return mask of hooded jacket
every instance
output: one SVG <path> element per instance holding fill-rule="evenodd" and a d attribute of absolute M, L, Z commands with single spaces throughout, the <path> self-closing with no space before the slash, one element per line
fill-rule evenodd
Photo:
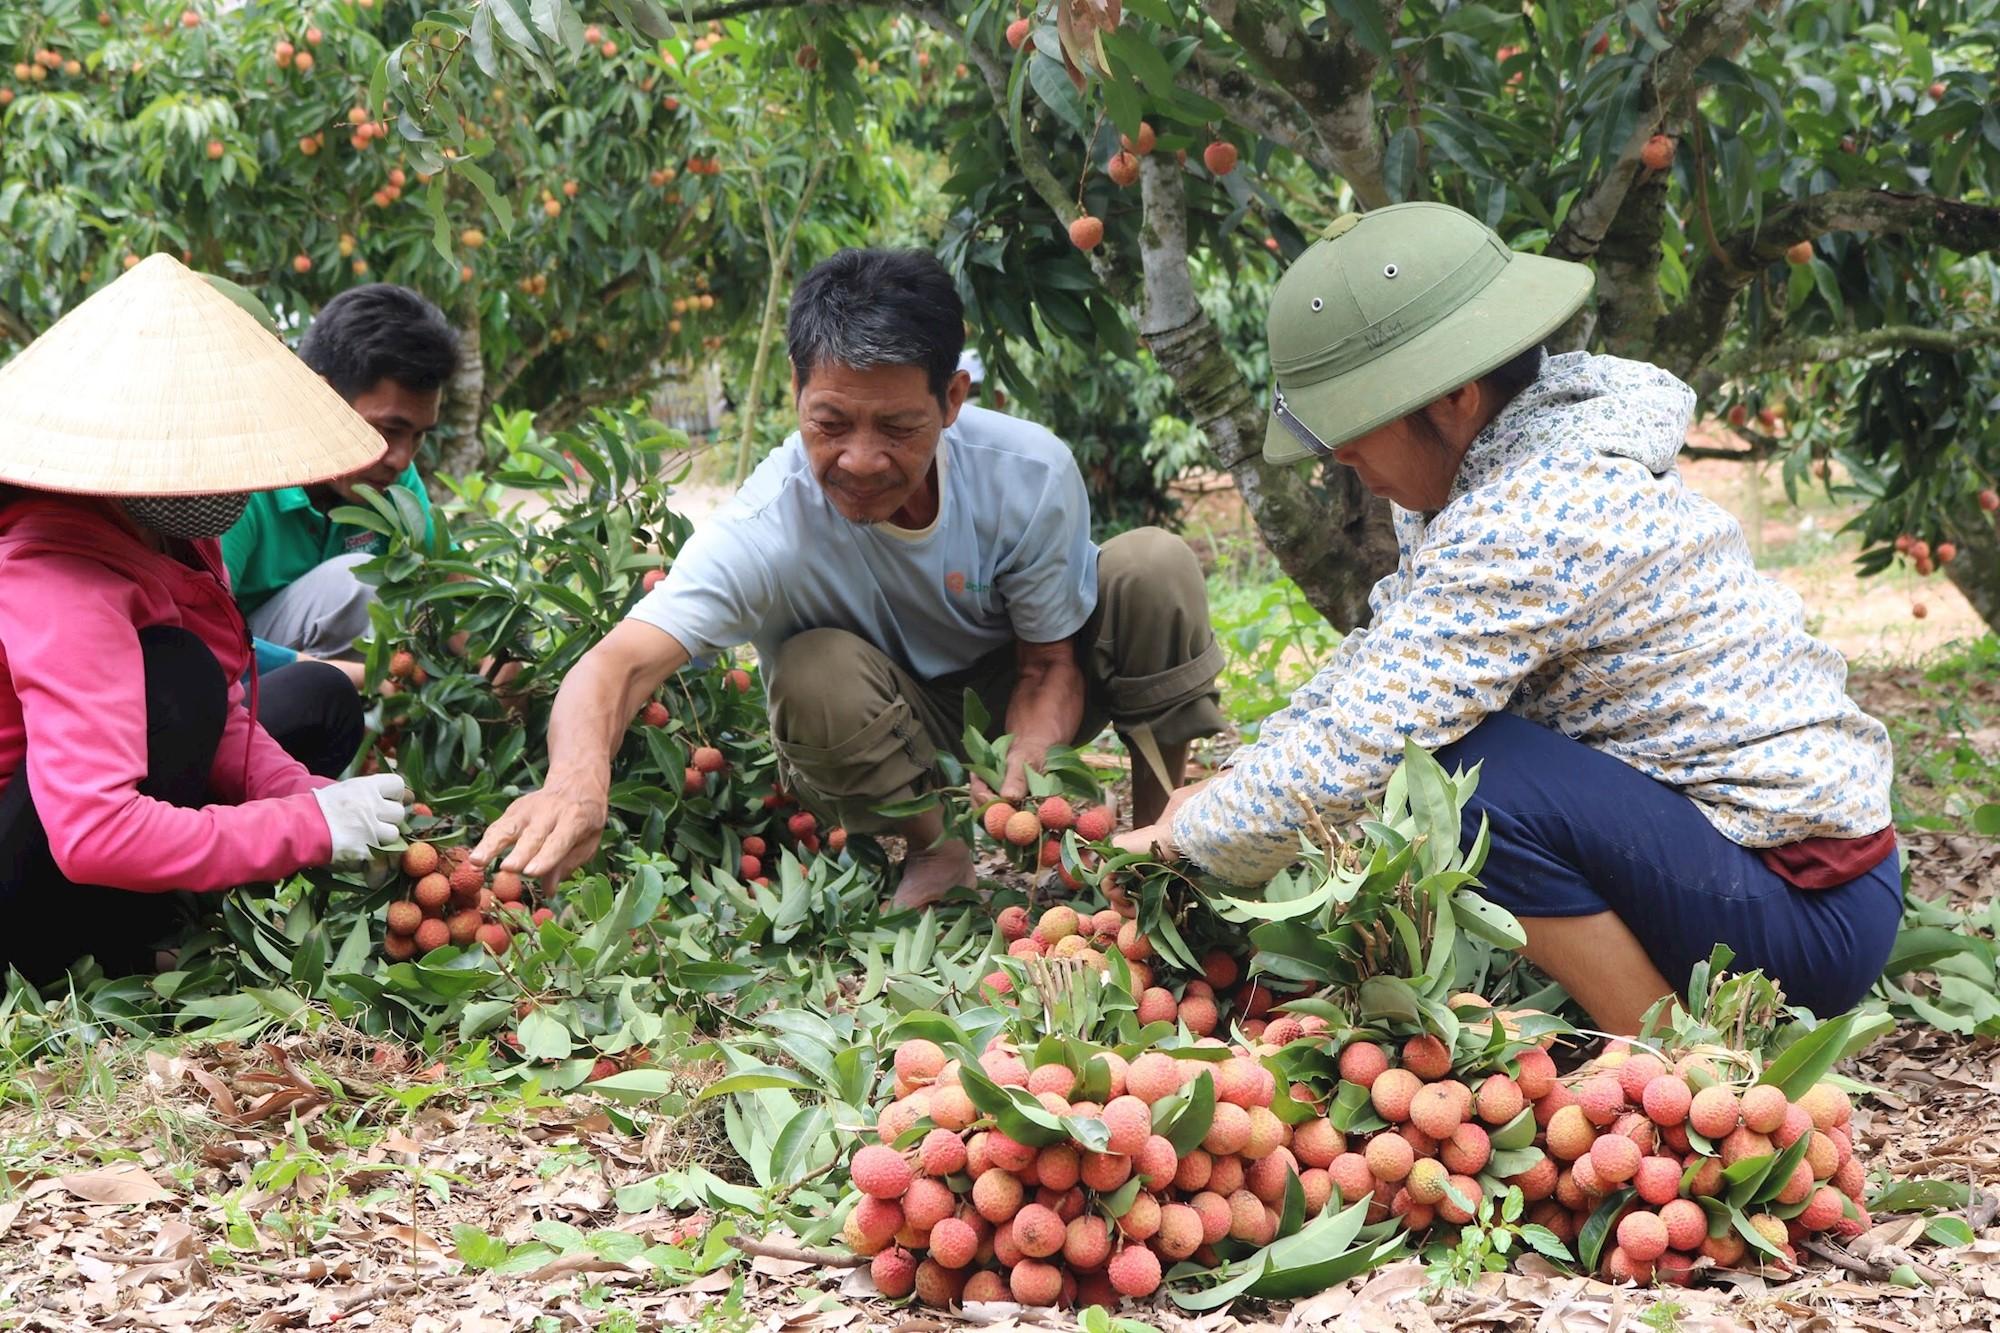
<path fill-rule="evenodd" d="M 217 542 L 192 543 L 203 568 L 195 568 L 150 549 L 103 504 L 64 498 L 18 498 L 0 508 L 0 791 L 17 778 L 24 762 L 56 865 L 71 882 L 139 891 L 210 890 L 273 880 L 329 859 L 332 838 L 311 790 L 331 783 L 312 775 L 260 728 L 246 705 L 242 678 L 250 662 L 250 639 L 229 591 Z M 208 784 L 211 806 L 180 808 L 139 793 L 148 770 L 147 719 L 133 685 L 145 676 L 137 630 L 158 625 L 183 627 L 207 643 L 230 685 L 224 729 Z"/>
<path fill-rule="evenodd" d="M 1170 830 L 1177 845 L 1195 864 L 1232 883 L 1261 884 L 1296 859 L 1306 803 L 1333 829 L 1351 824 L 1380 799 L 1409 739 L 1432 751 L 1464 736 L 1490 713 L 1507 710 L 1595 748 L 1686 794 L 1726 838 L 1751 849 L 1877 834 L 1890 824 L 1888 733 L 1846 695 L 1844 658 L 1807 633 L 1798 596 L 1757 572 L 1738 523 L 1722 509 L 1687 490 L 1674 467 L 1696 402 L 1691 389 L 1657 366 L 1575 352 L 1554 357 L 1469 446 L 1445 507 L 1431 515 L 1395 509 L 1399 565 L 1370 592 L 1371 626 L 1346 637 L 1330 660 L 1217 776 L 1178 810 Z"/>

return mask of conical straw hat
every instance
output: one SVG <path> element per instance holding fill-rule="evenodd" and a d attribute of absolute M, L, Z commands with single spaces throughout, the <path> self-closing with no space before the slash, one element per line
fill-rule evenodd
<path fill-rule="evenodd" d="M 0 368 L 0 481 L 38 490 L 109 496 L 172 496 L 258 491 L 330 480 L 367 468 L 387 450 L 382 437 L 254 317 L 170 255 L 154 254 L 84 301 Z"/>

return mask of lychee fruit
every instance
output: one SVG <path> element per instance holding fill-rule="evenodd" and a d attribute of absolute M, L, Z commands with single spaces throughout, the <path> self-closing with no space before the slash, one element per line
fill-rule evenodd
<path fill-rule="evenodd" d="M 1005 802 L 996 801 L 986 807 L 982 815 L 982 824 L 989 836 L 996 842 L 1006 840 L 1006 830 L 1017 812 L 1013 806 Z"/>
<path fill-rule="evenodd" d="M 1777 1130 L 1772 1132 L 1773 1142 L 1780 1148 L 1788 1148 L 1800 1138 L 1812 1132 L 1814 1127 L 1810 1113 L 1796 1103 L 1788 1104 L 1784 1118 Z"/>
<path fill-rule="evenodd" d="M 933 1243 L 931 1256 L 920 1263 L 915 1274 L 914 1289 L 919 1303 L 936 1308 L 945 1308 L 959 1302 L 968 1275 L 957 1268 L 945 1265 L 935 1257 L 935 1247 Z"/>
<path fill-rule="evenodd" d="M 401 857 L 401 867 L 404 874 L 413 878 L 421 878 L 435 871 L 439 864 L 439 856 L 435 847 L 426 842 L 418 841 L 408 845 Z"/>
<path fill-rule="evenodd" d="M 1529 1101 L 1538 1101 L 1557 1085 L 1557 1071 L 1551 1055 L 1538 1047 L 1532 1047 L 1521 1052 L 1517 1058 L 1518 1070 L 1517 1083 L 1522 1093 Z"/>
<path fill-rule="evenodd" d="M 1713 1141 L 1727 1137 L 1738 1125 L 1739 1105 L 1735 1094 L 1728 1088 L 1718 1085 L 1703 1089 L 1692 1097 L 1687 1121 L 1696 1132 Z"/>
<path fill-rule="evenodd" d="M 1826 1131 L 1847 1123 L 1851 1117 L 1852 1109 L 1847 1093 L 1827 1082 L 1812 1085 L 1798 1100 L 1798 1104 L 1811 1116 L 1815 1128 Z"/>
<path fill-rule="evenodd" d="M 1424 1080 L 1437 1080 L 1445 1078 L 1451 1071 L 1451 1054 L 1437 1036 L 1425 1033 L 1410 1038 L 1404 1045 L 1402 1052 L 1402 1066 Z"/>
<path fill-rule="evenodd" d="M 1744 1126 L 1758 1133 L 1774 1134 L 1784 1125 L 1789 1104 L 1782 1090 L 1773 1085 L 1761 1084 L 1745 1090 L 1740 1102 L 1740 1112 Z"/>
<path fill-rule="evenodd" d="M 1821 1185 L 1814 1189 L 1796 1219 L 1803 1228 L 1811 1232 L 1823 1231 L 1833 1227 L 1843 1219 L 1845 1206 L 1840 1192 L 1829 1185 Z"/>
<path fill-rule="evenodd" d="M 399 901 L 390 904 L 387 910 L 386 924 L 389 931 L 394 934 L 407 936 L 414 934 L 424 919 L 422 911 L 415 902 Z"/>
<path fill-rule="evenodd" d="M 1232 1155 L 1241 1152 L 1249 1141 L 1252 1129 L 1249 1114 L 1245 1109 L 1232 1103 L 1220 1102 L 1215 1107 L 1209 1130 L 1201 1145 L 1216 1156 Z"/>
<path fill-rule="evenodd" d="M 1614 1246 L 1602 1260 L 1602 1273 L 1607 1281 L 1643 1285 L 1651 1282 L 1654 1271 L 1653 1263 L 1636 1259 L 1621 1247 Z"/>
<path fill-rule="evenodd" d="M 1599 1075 L 1587 1079 L 1575 1089 L 1577 1103 L 1590 1123 L 1599 1126 L 1610 1126 L 1624 1110 L 1624 1094 L 1622 1086 L 1614 1076 Z"/>
<path fill-rule="evenodd" d="M 1641 1161 L 1633 1180 L 1634 1189 L 1642 1200 L 1656 1207 L 1660 1207 L 1677 1197 L 1683 1168 L 1674 1159 L 1658 1156 L 1647 1156 Z"/>
<path fill-rule="evenodd" d="M 496 922 L 488 922 L 477 927 L 474 939 L 491 954 L 496 956 L 506 953 L 511 944 L 513 932 L 507 925 Z"/>
<path fill-rule="evenodd" d="M 1015 1302 L 1030 1306 L 1054 1306 L 1059 1300 L 1062 1292 L 1063 1276 L 1061 1269 L 1054 1265 L 1034 1259 L 1026 1259 L 1012 1267 L 1009 1277 L 1009 1287 Z"/>
<path fill-rule="evenodd" d="M 422 953 L 428 953 L 436 949 L 442 948 L 451 943 L 451 931 L 443 920 L 428 917 L 419 926 L 414 935 L 414 940 L 417 950 Z"/>
<path fill-rule="evenodd" d="M 1081 1178 L 1084 1185 L 1101 1193 L 1119 1189 L 1131 1176 L 1131 1157 L 1119 1154 L 1085 1152 L 1081 1158 Z"/>
<path fill-rule="evenodd" d="M 1023 1206 L 1012 1219 L 1013 1237 L 1023 1254 L 1031 1258 L 1044 1258 L 1053 1255 L 1063 1248 L 1066 1235 L 1066 1226 L 1054 1210 L 1038 1203 L 1031 1203 Z"/>
<path fill-rule="evenodd" d="M 1641 1103 L 1646 1087 L 1653 1079 L 1665 1074 L 1667 1070 L 1663 1062 L 1651 1054 L 1642 1052 L 1630 1055 L 1625 1062 L 1618 1067 L 1617 1076 L 1626 1101 L 1636 1105 Z"/>
<path fill-rule="evenodd" d="M 1501 1074 L 1493 1074 L 1481 1082 L 1476 1094 L 1475 1107 L 1479 1119 L 1494 1127 L 1504 1126 L 1518 1115 L 1525 1107 L 1526 1101 L 1523 1091 L 1516 1081 Z"/>
<path fill-rule="evenodd" d="M 1149 1105 L 1139 1097 L 1129 1094 L 1113 1099 L 1104 1107 L 1101 1118 L 1110 1133 L 1106 1151 L 1123 1155 L 1135 1155 L 1145 1147 L 1152 1130 L 1152 1119 Z"/>
<path fill-rule="evenodd" d="M 1632 1179 L 1637 1173 L 1643 1156 L 1638 1146 L 1629 1139 L 1614 1133 L 1598 1137 L 1592 1144 L 1589 1155 L 1593 1170 L 1599 1179 L 1610 1185 L 1618 1185 Z"/>
<path fill-rule="evenodd" d="M 1644 166 L 1651 171 L 1662 171 L 1671 165 L 1675 154 L 1675 144 L 1673 139 L 1667 136 L 1657 134 L 1650 137 L 1642 148 L 1641 159 Z"/>
<path fill-rule="evenodd" d="M 1287 1149 L 1279 1148 L 1269 1154 L 1254 1161 L 1246 1171 L 1245 1185 L 1264 1202 L 1275 1206 L 1283 1202 L 1288 1180 L 1298 1175 L 1297 1161 Z"/>
<path fill-rule="evenodd" d="M 382 947 L 384 956 L 395 962 L 407 961 L 415 957 L 418 948 L 413 937 L 392 932 L 384 936 Z"/>
<path fill-rule="evenodd" d="M 1162 1206 L 1159 1229 L 1154 1239 L 1154 1244 L 1166 1260 L 1177 1261 L 1190 1257 L 1204 1242 L 1204 1229 L 1201 1217 L 1191 1205 L 1180 1203 L 1173 1203 Z M 1309 1197 L 1307 1203 L 1308 1212 L 1314 1211 Z"/>
<path fill-rule="evenodd" d="M 1461 1173 L 1449 1176 L 1447 1192 L 1437 1205 L 1438 1215 L 1454 1225 L 1463 1225 L 1471 1221 L 1483 1198 L 1482 1190 L 1477 1180 Z M 1471 1206 L 1465 1208 L 1453 1197 L 1454 1193 Z"/>
<path fill-rule="evenodd" d="M 1410 1123 L 1430 1137 L 1440 1141 L 1448 1139 L 1464 1120 L 1458 1097 L 1442 1083 L 1432 1083 L 1419 1089 L 1410 1103 L 1408 1118 Z"/>
<path fill-rule="evenodd" d="M 1208 1189 L 1226 1197 L 1245 1187 L 1245 1162 L 1239 1157 L 1231 1155 L 1212 1158 Z"/>
<path fill-rule="evenodd" d="M 1379 1116 L 1393 1124 L 1403 1122 L 1409 1119 L 1413 1099 L 1424 1085 L 1415 1073 L 1407 1069 L 1386 1069 L 1370 1085 L 1370 1102 Z"/>
<path fill-rule="evenodd" d="M 1160 1261 L 1147 1247 L 1140 1245 L 1127 1245 L 1110 1259 L 1107 1272 L 1114 1289 L 1127 1298 L 1139 1299 L 1149 1296 L 1158 1289 L 1162 1276 Z"/>
<path fill-rule="evenodd" d="M 1737 1162 L 1752 1158 L 1770 1155 L 1774 1150 L 1771 1138 L 1740 1127 L 1727 1134 L 1718 1146 L 1720 1156 L 1725 1166 L 1733 1165 Z"/>
<path fill-rule="evenodd" d="M 1135 1240 L 1148 1240 L 1157 1232 L 1160 1221 L 1160 1204 L 1155 1196 L 1142 1193 L 1135 1198 L 1122 1216 L 1117 1219 L 1116 1228 L 1125 1237 Z"/>
<path fill-rule="evenodd" d="M 1546 1129 L 1546 1140 L 1549 1152 L 1562 1161 L 1574 1161 L 1588 1153 L 1596 1139 L 1596 1132 L 1579 1104 L 1560 1108 L 1549 1122 Z"/>
<path fill-rule="evenodd" d="M 1445 1166 L 1454 1174 L 1476 1175 L 1485 1168 L 1492 1155 L 1491 1140 L 1485 1129 L 1478 1125 L 1467 1123 L 1457 1127 L 1443 1143 L 1440 1156 Z"/>
<path fill-rule="evenodd" d="M 1025 1191 L 1019 1179 L 1006 1170 L 989 1170 L 975 1179 L 972 1194 L 973 1205 L 983 1219 L 996 1224 L 1010 1222 L 1023 1206 Z"/>
<path fill-rule="evenodd" d="M 424 914 L 434 914 L 441 911 L 451 896 L 449 881 L 445 875 L 433 872 L 421 878 L 412 890 L 412 897 Z"/>
<path fill-rule="evenodd" d="M 910 1295 L 914 1289 L 918 1262 L 911 1252 L 900 1247 L 882 1250 L 871 1260 L 870 1271 L 877 1289 L 885 1298 L 898 1299 Z"/>
<path fill-rule="evenodd" d="M 1231 1214 L 1229 1238 L 1255 1245 L 1268 1244 L 1269 1237 L 1265 1235 L 1266 1213 L 1265 1204 L 1247 1189 L 1240 1189 L 1229 1196 L 1228 1203 Z"/>
<path fill-rule="evenodd" d="M 899 1152 L 885 1144 L 871 1144 L 858 1149 L 850 1165 L 850 1173 L 856 1188 L 864 1194 L 883 1199 L 900 1199 L 910 1187 L 914 1174 L 909 1164 Z"/>
<path fill-rule="evenodd" d="M 1618 1247 L 1633 1259 L 1650 1264 L 1668 1249 L 1669 1233 L 1659 1214 L 1641 1209 L 1629 1213 L 1619 1222 L 1616 1233 Z"/>
<path fill-rule="evenodd" d="M 1203 162 L 1210 172 L 1217 177 L 1225 176 L 1234 171 L 1238 161 L 1238 151 L 1234 145 L 1226 141 L 1218 140 L 1207 145 L 1203 152 Z"/>
<path fill-rule="evenodd" d="M 942 1127 L 930 1131 L 922 1141 L 919 1151 L 920 1168 L 925 1175 L 936 1177 L 948 1176 L 962 1171 L 966 1165 L 966 1152 L 964 1142 L 957 1133 Z"/>
<path fill-rule="evenodd" d="M 1161 1052 L 1145 1052 L 1132 1061 L 1126 1073 L 1126 1089 L 1129 1094 L 1150 1105 L 1178 1092 L 1183 1083 L 1179 1064 L 1174 1058 Z"/>
<path fill-rule="evenodd" d="M 1205 996 L 1186 996 L 1181 1002 L 1178 1013 L 1180 1020 L 1190 1031 L 1198 1036 L 1206 1036 L 1213 1033 L 1219 1022 L 1219 1014 L 1215 1001 Z"/>
<path fill-rule="evenodd" d="M 1171 1141 L 1163 1136 L 1155 1134 L 1149 1136 L 1134 1160 L 1134 1170 L 1142 1179 L 1146 1188 L 1155 1192 L 1163 1191 L 1173 1184 L 1180 1165 L 1178 1156 Z"/>
<path fill-rule="evenodd" d="M 971 1223 L 957 1216 L 941 1219 L 929 1232 L 929 1256 L 948 1269 L 960 1269 L 972 1264 L 977 1254 L 980 1243 L 979 1233 Z"/>
<path fill-rule="evenodd" d="M 1322 1119 L 1310 1119 L 1294 1127 L 1292 1150 L 1300 1162 L 1307 1167 L 1327 1168 L 1346 1149 L 1345 1136 L 1330 1121 Z"/>
<path fill-rule="evenodd" d="M 1206 984 L 1216 991 L 1222 991 L 1235 984 L 1241 974 L 1241 969 L 1235 958 L 1222 948 L 1207 951 L 1202 960 L 1203 976 Z"/>
<path fill-rule="evenodd" d="M 1700 1205 L 1689 1199 L 1676 1198 L 1659 1207 L 1659 1218 L 1666 1231 L 1667 1243 L 1671 1249 L 1692 1253 L 1699 1249 L 1708 1232 L 1707 1215 Z"/>
<path fill-rule="evenodd" d="M 1021 1143 L 998 1129 L 987 1133 L 986 1148 L 990 1161 L 1002 1170 L 1017 1173 L 1024 1172 L 1037 1158 L 1038 1148 Z"/>
<path fill-rule="evenodd" d="M 1519 1189 L 1527 1202 L 1534 1202 L 1546 1199 L 1553 1195 L 1559 1174 L 1555 1161 L 1544 1155 L 1529 1169 L 1516 1175 L 1506 1178 L 1506 1183 Z"/>
<path fill-rule="evenodd" d="M 1656 1124 L 1662 1126 L 1680 1125 L 1686 1121 L 1693 1096 L 1685 1081 L 1677 1075 L 1661 1074 L 1649 1081 L 1641 1092 L 1640 1102 L 1647 1116 Z"/>
<path fill-rule="evenodd" d="M 1068 234 L 1074 246 L 1081 250 L 1090 251 L 1103 242 L 1105 229 L 1102 219 L 1089 214 L 1082 214 L 1068 225 Z M 1010 835 L 1012 825 L 1010 820 Z"/>
<path fill-rule="evenodd" d="M 936 1043 L 924 1038 L 911 1038 L 900 1043 L 895 1051 L 893 1063 L 897 1078 L 906 1084 L 919 1085 L 933 1081 L 942 1070 L 946 1058 L 944 1052 Z"/>
<path fill-rule="evenodd" d="M 1372 1176 L 1378 1181 L 1399 1182 L 1408 1176 L 1414 1164 L 1414 1153 L 1406 1139 L 1392 1132 L 1375 1134 L 1368 1142 L 1363 1156 Z"/>

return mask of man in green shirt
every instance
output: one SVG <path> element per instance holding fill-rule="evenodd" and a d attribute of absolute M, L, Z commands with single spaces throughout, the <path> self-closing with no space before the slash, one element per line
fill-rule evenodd
<path fill-rule="evenodd" d="M 430 523 L 430 503 L 411 459 L 426 433 L 436 425 L 443 387 L 459 363 L 457 333 L 435 306 L 407 287 L 371 283 L 341 293 L 323 307 L 300 341 L 297 354 L 383 435 L 388 447 L 382 459 L 362 472 L 317 486 L 288 488 L 253 495 L 243 516 L 221 541 L 232 587 L 255 641 L 259 669 L 271 670 L 302 657 L 334 660 L 360 685 L 363 672 L 352 645 L 367 632 L 375 589 L 355 578 L 354 568 L 382 553 L 383 539 L 372 531 L 332 521 L 331 510 L 356 501 L 356 485 L 405 487 Z"/>

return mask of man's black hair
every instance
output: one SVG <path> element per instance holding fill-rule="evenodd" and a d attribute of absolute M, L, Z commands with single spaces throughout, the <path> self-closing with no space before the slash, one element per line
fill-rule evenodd
<path fill-rule="evenodd" d="M 801 392 L 823 364 L 865 369 L 888 366 L 917 366 L 924 370 L 930 391 L 943 405 L 964 345 L 964 307 L 949 273 L 933 254 L 920 250 L 845 249 L 816 266 L 801 279 L 792 296 L 788 324 L 789 352 Z"/>
<path fill-rule="evenodd" d="M 331 299 L 316 315 L 300 341 L 297 354 L 344 398 L 351 401 L 386 378 L 415 393 L 441 389 L 459 365 L 459 336 L 436 306 L 414 291 L 398 285 L 379 283 L 350 288 Z"/>

